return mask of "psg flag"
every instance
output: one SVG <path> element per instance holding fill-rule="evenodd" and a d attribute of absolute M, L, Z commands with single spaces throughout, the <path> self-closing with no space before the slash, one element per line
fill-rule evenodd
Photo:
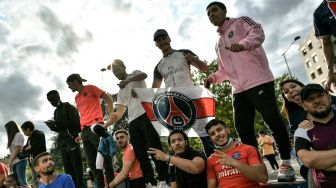
<path fill-rule="evenodd" d="M 328 6 L 330 10 L 333 14 L 336 19 L 336 0 L 328 0 L 327 3 L 328 1 Z"/>
<path fill-rule="evenodd" d="M 208 136 L 204 128 L 207 122 L 215 117 L 215 101 L 211 92 L 207 89 L 201 86 L 189 86 L 187 87 L 165 88 L 152 89 L 154 88 L 138 88 L 134 89 L 137 94 L 138 99 L 140 99 L 142 105 L 148 117 L 159 134 L 161 136 L 168 136 L 170 131 L 175 130 L 181 130 L 187 133 L 189 137 Z"/>

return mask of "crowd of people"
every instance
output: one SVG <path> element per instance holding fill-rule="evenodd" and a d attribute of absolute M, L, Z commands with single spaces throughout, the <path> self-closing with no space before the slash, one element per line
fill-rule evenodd
<path fill-rule="evenodd" d="M 62 102 L 59 92 L 55 89 L 48 92 L 46 98 L 55 109 L 53 119 L 44 122 L 50 129 L 58 134 L 57 141 L 61 155 L 64 173 L 56 173 L 52 156 L 47 152 L 44 132 L 36 130 L 33 122 L 27 121 L 20 126 L 14 121 L 10 121 L 5 124 L 8 139 L 7 146 L 11 150 L 8 164 L 0 164 L 0 187 L 84 188 L 83 163 L 80 144 L 82 144 L 88 166 L 93 176 L 93 187 L 98 188 L 134 188 L 167 187 L 178 188 L 259 187 L 268 180 L 268 171 L 257 148 L 262 148 L 262 155 L 267 159 L 280 182 L 295 182 L 295 172 L 291 163 L 291 154 L 296 158 L 301 166 L 300 173 L 308 182 L 309 187 L 336 187 L 336 126 L 334 113 L 336 101 L 336 97 L 329 94 L 331 83 L 336 83 L 336 77 L 333 70 L 335 60 L 330 40 L 331 35 L 336 35 L 336 19 L 328 0 L 324 0 L 314 13 L 314 24 L 317 37 L 321 38 L 323 48 L 329 68 L 328 82 L 325 88 L 317 84 L 304 84 L 294 79 L 283 80 L 280 85 L 283 101 L 281 112 L 291 125 L 288 132 L 277 105 L 274 87 L 274 77 L 270 69 L 262 44 L 265 38 L 262 26 L 251 18 L 245 16 L 237 18 L 226 17 L 227 8 L 222 2 L 212 2 L 205 9 L 211 23 L 218 28 L 219 37 L 216 47 L 218 70 L 205 79 L 204 86 L 210 90 L 211 84 L 217 84 L 229 79 L 233 92 L 234 125 L 241 142 L 238 142 L 223 120 L 215 119 L 209 121 L 196 131 L 203 145 L 204 151 L 197 151 L 191 147 L 187 134 L 181 130 L 170 131 L 167 142 L 170 151 L 164 151 L 160 140 L 160 136 L 148 118 L 134 89 L 139 88 L 147 88 L 145 80 L 148 75 L 139 69 L 127 74 L 125 62 L 116 58 L 107 68 L 120 81 L 118 85 L 120 89 L 115 103 L 108 93 L 93 85 L 83 85 L 87 80 L 76 74 L 72 74 L 67 77 L 66 82 L 70 90 L 76 93 L 75 99 L 76 107 L 67 102 Z M 191 51 L 186 49 L 176 50 L 170 46 L 171 38 L 166 30 L 159 29 L 154 33 L 153 40 L 163 56 L 154 69 L 154 79 L 151 88 L 160 88 L 163 80 L 166 88 L 175 87 L 181 88 L 194 85 L 191 78 L 190 65 L 204 72 L 208 70 L 207 64 Z M 256 139 L 254 122 L 256 111 L 260 112 L 273 137 L 259 129 L 259 139 Z M 129 130 L 117 130 L 113 135 L 107 132 L 106 128 L 111 126 L 123 117 L 127 109 L 128 115 Z M 114 174 L 113 159 L 116 149 L 122 150 L 122 167 L 118 174 Z M 28 185 L 26 177 L 27 164 L 31 168 L 32 185 Z M 108 120 L 104 120 L 101 99 L 107 104 Z M 281 162 L 277 164 L 274 148 L 275 144 L 279 151 Z M 29 138 L 24 144 L 24 135 Z"/>

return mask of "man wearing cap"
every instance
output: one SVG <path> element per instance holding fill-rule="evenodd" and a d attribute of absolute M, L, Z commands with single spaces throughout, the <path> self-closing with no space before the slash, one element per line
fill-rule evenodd
<path fill-rule="evenodd" d="M 272 135 L 275 140 L 279 150 L 281 160 L 280 169 L 278 173 L 278 182 L 290 182 L 295 181 L 295 172 L 291 164 L 290 157 L 291 147 L 287 130 L 281 118 L 276 101 L 274 86 L 274 77 L 272 73 L 264 50 L 262 44 L 265 38 L 264 32 L 262 26 L 249 17 L 230 18 L 226 16 L 227 11 L 226 7 L 223 3 L 215 1 L 209 4 L 206 9 L 207 16 L 212 24 L 218 27 L 217 31 L 219 35 L 219 38 L 215 48 L 217 55 L 218 70 L 210 75 L 205 81 L 205 85 L 218 84 L 226 80 L 230 82 L 233 92 L 234 124 L 239 136 L 243 143 L 258 147 L 254 126 L 254 122 L 256 110 L 260 113 L 270 129 L 273 133 Z"/>
<path fill-rule="evenodd" d="M 112 122 L 116 122 L 116 116 L 113 112 L 113 105 L 112 98 L 105 92 L 97 87 L 93 85 L 83 85 L 83 82 L 87 81 L 78 74 L 71 74 L 66 81 L 70 89 L 74 92 L 78 92 L 75 97 L 75 101 L 80 115 L 81 133 L 81 137 L 76 139 L 77 142 L 82 138 L 83 146 L 86 155 L 89 168 L 93 171 L 94 176 L 97 181 L 98 188 L 103 188 L 105 187 L 103 171 L 96 168 L 96 160 L 98 149 L 99 142 L 100 140 L 98 135 L 92 132 L 91 127 L 93 125 L 100 124 L 104 124 L 103 114 L 102 109 L 100 102 L 100 98 L 106 101 L 108 107 L 108 111 L 110 119 L 104 126 L 108 126 Z M 107 182 L 111 182 L 114 177 L 114 173 L 113 169 L 112 160 L 110 156 L 104 156 L 104 164 L 105 174 Z"/>
<path fill-rule="evenodd" d="M 336 187 L 336 118 L 331 106 L 331 96 L 320 84 L 308 84 L 303 87 L 300 93 L 301 99 L 303 102 L 303 107 L 313 118 L 314 127 L 308 130 L 303 128 L 299 128 L 296 130 L 294 135 L 295 139 L 295 147 L 298 156 L 305 166 L 312 169 L 313 178 L 316 185 L 322 188 Z"/>
<path fill-rule="evenodd" d="M 117 77 L 120 81 L 118 85 L 120 89 L 118 93 L 117 102 L 116 101 L 117 110 L 115 113 L 118 119 L 122 117 L 125 111 L 125 107 L 128 106 L 128 116 L 130 139 L 136 156 L 139 160 L 141 168 L 145 178 L 146 183 L 150 183 L 153 185 L 157 185 L 156 181 L 154 177 L 154 171 L 148 157 L 147 151 L 149 146 L 155 148 L 162 150 L 162 146 L 159 135 L 151 123 L 146 114 L 141 104 L 139 99 L 132 97 L 131 94 L 132 89 L 137 88 L 147 88 L 146 84 L 144 80 L 147 78 L 147 74 L 139 70 L 136 70 L 129 74 L 126 71 L 126 67 L 122 60 L 118 59 L 114 59 L 112 64 L 107 67 L 108 70 L 112 69 L 113 74 Z M 159 161 L 153 158 L 154 164 L 155 162 L 156 171 L 158 174 L 159 184 L 163 184 L 165 179 L 168 175 L 168 166 L 165 162 Z"/>
<path fill-rule="evenodd" d="M 198 56 L 191 51 L 187 49 L 176 50 L 172 48 L 170 44 L 171 40 L 166 30 L 162 29 L 158 29 L 154 34 L 153 39 L 154 37 L 155 45 L 162 51 L 163 57 L 156 66 L 154 70 L 154 78 L 152 88 L 160 88 L 163 79 L 165 84 L 165 88 L 173 87 L 177 87 L 192 86 L 194 85 L 192 79 L 191 80 L 190 65 L 191 65 L 203 72 L 208 70 L 207 64 L 199 59 Z M 197 131 L 198 136 L 199 135 L 205 150 L 206 155 L 210 156 L 213 151 L 214 146 L 205 131 L 201 132 Z"/>

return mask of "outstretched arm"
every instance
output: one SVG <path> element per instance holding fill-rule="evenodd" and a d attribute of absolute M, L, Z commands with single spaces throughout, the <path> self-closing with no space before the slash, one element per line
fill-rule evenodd
<path fill-rule="evenodd" d="M 128 177 L 129 172 L 131 169 L 133 165 L 134 161 L 126 161 L 128 162 L 124 162 L 123 165 L 121 172 L 114 178 L 112 182 L 109 183 L 109 187 L 112 188 L 119 184 L 120 183 Z"/>
<path fill-rule="evenodd" d="M 118 84 L 120 88 L 124 88 L 128 83 L 135 81 L 141 81 L 146 79 L 147 78 L 147 74 L 143 72 L 139 71 L 137 71 L 128 78 L 124 80 L 120 81 L 120 83 Z"/>
<path fill-rule="evenodd" d="M 114 114 L 113 109 L 113 100 L 111 96 L 105 92 L 103 92 L 101 96 L 101 98 L 103 98 L 107 104 L 108 112 L 110 119 L 109 121 L 114 122 L 116 122 L 118 120 L 116 114 Z"/>
<path fill-rule="evenodd" d="M 154 157 L 158 160 L 159 160 L 172 163 L 175 166 L 180 169 L 181 169 L 186 172 L 192 174 L 198 174 L 202 172 L 204 170 L 205 166 L 205 161 L 200 157 L 195 157 L 191 160 L 173 156 L 171 156 L 158 149 L 153 148 L 149 148 L 149 149 L 148 153 L 154 155 Z"/>
<path fill-rule="evenodd" d="M 331 88 L 331 84 L 334 83 L 336 83 L 336 77 L 334 71 L 334 63 L 335 59 L 334 56 L 334 52 L 331 39 L 330 37 L 326 37 L 321 39 L 322 44 L 323 52 L 325 56 L 328 67 L 328 80 L 326 86 L 326 90 L 332 92 Z"/>
<path fill-rule="evenodd" d="M 198 69 L 203 72 L 205 72 L 209 69 L 208 68 L 207 64 L 203 61 L 202 61 L 195 55 L 191 53 L 186 53 L 185 56 L 185 58 L 188 62 L 189 63 Z"/>

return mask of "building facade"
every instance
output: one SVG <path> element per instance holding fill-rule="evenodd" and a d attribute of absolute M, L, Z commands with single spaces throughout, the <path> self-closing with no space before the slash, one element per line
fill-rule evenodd
<path fill-rule="evenodd" d="M 306 73 L 310 83 L 317 83 L 322 85 L 325 86 L 327 79 L 328 73 L 328 69 L 324 54 L 323 53 L 322 46 L 320 40 L 316 38 L 314 33 L 314 29 L 312 28 L 309 33 L 309 34 L 306 38 L 302 39 L 300 45 L 299 50 L 301 57 L 301 62 L 303 63 L 304 67 Z M 332 40 L 334 47 L 334 53 L 336 56 L 336 38 L 334 37 L 333 36 Z M 336 67 L 334 63 L 334 69 L 336 72 Z M 335 86 L 334 84 L 333 90 L 335 90 Z"/>

